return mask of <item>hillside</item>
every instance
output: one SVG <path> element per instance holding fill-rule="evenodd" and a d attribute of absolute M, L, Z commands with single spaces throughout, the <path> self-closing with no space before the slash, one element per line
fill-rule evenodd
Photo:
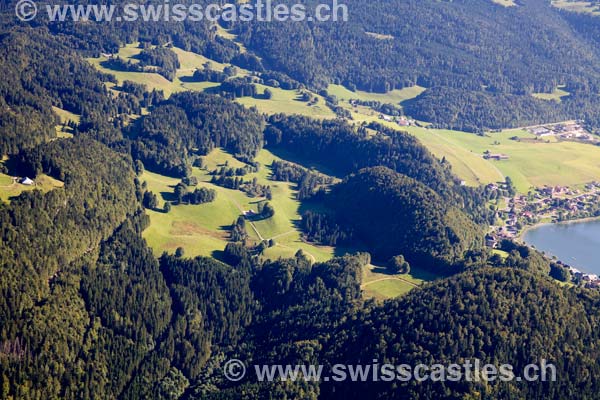
<path fill-rule="evenodd" d="M 516 7 L 504 7 L 488 0 L 465 1 L 389 1 L 373 3 L 352 0 L 347 2 L 350 22 L 303 24 L 265 23 L 241 24 L 234 29 L 246 46 L 260 54 L 271 67 L 285 70 L 292 78 L 321 88 L 330 83 L 340 83 L 349 88 L 379 92 L 419 85 L 428 89 L 410 110 L 416 117 L 448 127 L 475 131 L 484 128 L 504 128 L 526 125 L 531 121 L 543 122 L 581 118 L 598 128 L 596 100 L 599 50 L 593 21 L 586 21 L 558 11 L 545 0 L 520 1 Z M 552 93 L 561 84 L 572 95 L 559 104 L 534 98 L 533 93 Z"/>
<path fill-rule="evenodd" d="M 352 385 L 328 384 L 321 386 L 321 397 L 326 398 L 363 398 L 368 395 L 392 399 L 407 398 L 494 398 L 561 399 L 568 390 L 574 398 L 594 397 L 598 382 L 587 378 L 597 373 L 598 296 L 562 289 L 551 283 L 521 271 L 488 269 L 475 273 L 464 274 L 428 287 L 401 300 L 395 300 L 369 310 L 355 321 L 349 322 L 340 330 L 348 340 L 338 341 L 330 351 L 331 357 L 337 359 L 342 353 L 345 360 L 366 359 L 377 359 L 379 363 L 446 363 L 451 360 L 479 359 L 483 363 L 500 363 L 508 359 L 513 366 L 515 375 L 520 376 L 526 364 L 538 363 L 543 359 L 556 364 L 558 381 L 535 385 L 525 382 L 483 382 L 467 384 L 447 382 L 400 383 L 395 388 L 385 382 Z M 581 352 L 570 346 L 574 341 L 585 346 L 586 350 Z"/>
<path fill-rule="evenodd" d="M 340 184 L 335 186 L 325 201 L 335 212 L 336 219 L 343 226 L 352 227 L 357 237 L 364 241 L 375 258 L 385 262 L 392 257 L 402 255 L 411 263 L 443 274 L 452 271 L 464 259 L 466 251 L 481 250 L 483 246 L 483 232 L 464 214 L 454 207 L 445 205 L 441 197 L 425 186 L 403 175 L 382 167 L 362 170 L 347 178 Z M 344 203 L 344 208 L 335 206 Z"/>

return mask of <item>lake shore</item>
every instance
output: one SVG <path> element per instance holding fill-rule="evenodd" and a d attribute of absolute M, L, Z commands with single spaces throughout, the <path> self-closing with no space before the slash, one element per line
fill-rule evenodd
<path fill-rule="evenodd" d="M 519 236 L 520 242 L 543 253 L 548 260 L 558 260 L 570 268 L 573 274 L 580 273 L 583 279 L 588 278 L 588 282 L 597 284 L 599 272 L 597 261 L 598 255 L 597 251 L 591 250 L 600 248 L 599 235 L 600 217 L 589 217 L 574 220 L 551 223 L 542 223 L 531 226 L 524 230 Z"/>
<path fill-rule="evenodd" d="M 540 228 L 544 226 L 555 225 L 563 225 L 578 224 L 597 221 L 600 221 L 600 216 L 595 217 L 589 217 L 577 219 L 563 221 L 557 222 L 542 222 L 531 225 L 529 225 L 521 230 L 521 231 L 515 239 L 517 241 L 524 244 L 529 244 L 524 240 L 524 236 L 529 232 Z"/>

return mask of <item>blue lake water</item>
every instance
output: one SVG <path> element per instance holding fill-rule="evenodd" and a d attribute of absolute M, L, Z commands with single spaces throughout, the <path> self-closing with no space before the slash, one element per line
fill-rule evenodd
<path fill-rule="evenodd" d="M 559 260 L 584 272 L 596 274 L 600 275 L 600 220 L 596 220 L 577 223 L 553 224 L 544 225 L 528 231 L 523 238 L 525 242 L 536 247 L 540 251 L 556 256 Z"/>

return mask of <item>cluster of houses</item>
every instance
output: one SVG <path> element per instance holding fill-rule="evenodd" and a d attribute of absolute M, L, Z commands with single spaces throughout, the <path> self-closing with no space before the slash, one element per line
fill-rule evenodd
<path fill-rule="evenodd" d="M 546 220 L 556 222 L 562 220 L 559 218 L 571 219 L 580 217 L 577 211 L 589 211 L 589 206 L 597 206 L 600 202 L 600 182 L 594 182 L 586 185 L 583 190 L 561 186 L 546 186 L 538 188 L 526 195 L 517 195 L 513 197 L 503 197 L 506 203 L 506 208 L 497 211 L 497 217 L 502 223 L 491 227 L 490 231 L 486 236 L 486 245 L 491 248 L 498 248 L 504 239 L 513 240 L 517 238 L 524 227 Z M 571 266 L 568 266 L 574 281 L 588 288 L 600 289 L 600 276 L 593 274 L 585 273 Z M 491 184 L 486 188 L 492 191 L 496 190 L 503 191 L 502 185 Z"/>
<path fill-rule="evenodd" d="M 580 282 L 587 288 L 600 289 L 600 278 L 598 275 L 585 273 L 573 267 L 569 267 L 570 273 L 571 271 L 572 276 L 575 281 Z"/>
<path fill-rule="evenodd" d="M 581 215 L 600 203 L 600 183 L 594 182 L 586 185 L 584 190 L 560 186 L 546 186 L 538 188 L 526 195 L 517 194 L 513 197 L 504 197 L 506 208 L 497 211 L 497 217 L 502 223 L 492 227 L 486 238 L 487 247 L 497 248 L 501 241 L 505 239 L 511 240 L 517 238 L 524 227 L 535 224 L 544 220 L 555 222 L 583 217 L 588 215 Z M 500 186 L 495 184 L 491 184 L 486 188 L 490 191 L 503 190 Z"/>
<path fill-rule="evenodd" d="M 415 126 L 416 122 L 415 121 L 404 116 L 395 117 L 386 115 L 384 114 L 380 114 L 378 119 L 388 122 L 394 122 L 398 124 L 400 126 L 406 127 L 407 126 Z"/>
<path fill-rule="evenodd" d="M 541 138 L 553 136 L 565 140 L 577 140 L 595 142 L 597 141 L 592 134 L 591 134 L 584 128 L 582 120 L 572 122 L 553 124 L 526 128 L 527 131 L 535 135 L 536 137 Z"/>

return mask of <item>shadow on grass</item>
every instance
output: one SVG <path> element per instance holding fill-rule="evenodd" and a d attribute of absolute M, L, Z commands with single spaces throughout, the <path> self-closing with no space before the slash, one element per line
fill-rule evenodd
<path fill-rule="evenodd" d="M 180 76 L 178 79 L 183 83 L 203 83 L 207 81 L 203 81 L 195 79 L 193 76 Z"/>

